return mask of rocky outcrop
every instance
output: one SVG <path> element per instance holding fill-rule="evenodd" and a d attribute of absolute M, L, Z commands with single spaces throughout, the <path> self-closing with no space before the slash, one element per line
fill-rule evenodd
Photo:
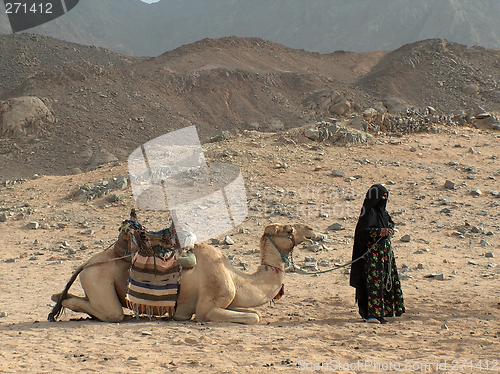
<path fill-rule="evenodd" d="M 36 135 L 42 132 L 44 124 L 55 124 L 55 118 L 52 112 L 40 98 L 31 96 L 13 98 L 5 101 L 0 101 L 0 136 L 4 137 L 17 138 L 29 135 Z"/>

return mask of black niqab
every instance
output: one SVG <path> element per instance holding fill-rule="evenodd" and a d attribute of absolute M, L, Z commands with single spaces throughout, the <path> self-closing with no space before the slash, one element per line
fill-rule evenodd
<path fill-rule="evenodd" d="M 369 235 L 369 228 L 391 228 L 395 225 L 386 209 L 387 199 L 382 198 L 385 193 L 389 196 L 388 190 L 382 184 L 376 184 L 371 187 L 366 194 L 355 231 L 352 260 L 359 258 L 368 251 Z M 363 283 L 363 277 L 365 260 L 363 259 L 351 265 L 350 281 L 350 285 L 355 288 L 360 287 Z"/>

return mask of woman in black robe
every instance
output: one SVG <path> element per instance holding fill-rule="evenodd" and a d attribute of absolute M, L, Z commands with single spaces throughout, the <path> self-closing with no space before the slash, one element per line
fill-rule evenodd
<path fill-rule="evenodd" d="M 401 316 L 405 311 L 402 291 L 390 239 L 393 234 L 394 223 L 386 209 L 389 192 L 383 185 L 378 184 L 372 186 L 367 192 L 355 231 L 353 251 L 352 257 L 353 261 L 365 255 L 362 259 L 351 265 L 350 285 L 356 289 L 356 299 L 361 317 L 367 322 L 376 323 L 386 323 L 385 317 Z"/>

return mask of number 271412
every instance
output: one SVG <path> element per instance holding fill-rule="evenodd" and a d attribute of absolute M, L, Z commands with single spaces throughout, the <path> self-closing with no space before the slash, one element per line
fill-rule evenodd
<path fill-rule="evenodd" d="M 5 4 L 6 10 L 6 14 L 52 14 L 53 5 L 51 2 L 26 4 L 26 2 L 22 3 L 23 2 L 6 2 Z"/>

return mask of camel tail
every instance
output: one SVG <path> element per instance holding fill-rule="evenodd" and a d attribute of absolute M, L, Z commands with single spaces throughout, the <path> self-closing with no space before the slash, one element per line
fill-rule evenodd
<path fill-rule="evenodd" d="M 78 267 L 69 280 L 64 289 L 62 293 L 60 294 L 57 302 L 48 316 L 48 322 L 55 322 L 61 314 L 63 310 L 62 302 L 66 299 L 68 294 L 69 290 L 77 278 L 80 273 L 85 269 L 89 262 L 86 263 Z"/>

